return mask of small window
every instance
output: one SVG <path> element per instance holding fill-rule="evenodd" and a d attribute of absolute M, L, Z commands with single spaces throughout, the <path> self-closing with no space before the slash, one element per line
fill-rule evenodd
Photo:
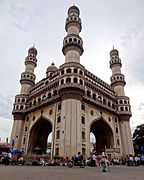
<path fill-rule="evenodd" d="M 125 110 L 128 111 L 128 107 L 125 107 Z"/>
<path fill-rule="evenodd" d="M 61 80 L 61 85 L 64 84 L 64 79 Z"/>
<path fill-rule="evenodd" d="M 33 122 L 35 120 L 35 116 L 33 116 Z"/>
<path fill-rule="evenodd" d="M 72 42 L 72 38 L 71 39 L 70 37 L 69 42 Z"/>
<path fill-rule="evenodd" d="M 83 73 L 80 69 L 79 74 L 82 75 L 83 75 Z"/>
<path fill-rule="evenodd" d="M 58 146 L 55 150 L 55 155 L 58 156 L 59 156 L 59 150 Z"/>
<path fill-rule="evenodd" d="M 85 111 L 85 105 L 83 103 L 81 106 L 81 110 Z"/>
<path fill-rule="evenodd" d="M 26 141 L 25 137 L 23 140 L 23 144 L 25 144 L 25 139 Z"/>
<path fill-rule="evenodd" d="M 25 127 L 25 131 L 26 133 L 28 128 L 26 127 Z"/>
<path fill-rule="evenodd" d="M 127 102 L 128 101 L 124 100 L 124 103 L 127 104 Z"/>
<path fill-rule="evenodd" d="M 77 42 L 77 40 L 78 39 L 74 38 L 74 42 Z"/>
<path fill-rule="evenodd" d="M 83 85 L 83 82 L 80 78 L 80 85 Z"/>
<path fill-rule="evenodd" d="M 121 109 L 119 110 L 124 111 L 124 108 L 122 107 L 119 108 Z"/>
<path fill-rule="evenodd" d="M 56 139 L 60 139 L 60 130 L 58 130 L 56 134 Z"/>
<path fill-rule="evenodd" d="M 36 105 L 36 100 L 34 100 L 34 105 Z"/>
<path fill-rule="evenodd" d="M 123 101 L 121 100 L 118 102 L 121 104 L 123 104 Z"/>
<path fill-rule="evenodd" d="M 20 102 L 20 99 L 18 99 L 18 102 Z"/>
<path fill-rule="evenodd" d="M 49 93 L 48 96 L 48 98 L 51 98 L 51 93 Z"/>
<path fill-rule="evenodd" d="M 116 133 L 118 133 L 118 127 L 116 127 Z"/>
<path fill-rule="evenodd" d="M 82 131 L 82 139 L 85 140 L 85 133 L 86 132 Z"/>
<path fill-rule="evenodd" d="M 88 89 L 87 91 L 87 96 L 90 97 L 91 97 L 91 93 Z"/>
<path fill-rule="evenodd" d="M 67 78 L 66 81 L 66 83 L 71 83 L 71 78 Z"/>
<path fill-rule="evenodd" d="M 57 123 L 60 123 L 61 121 L 61 116 L 58 116 L 57 119 Z"/>
<path fill-rule="evenodd" d="M 109 122 L 111 122 L 111 118 L 110 117 L 108 118 Z"/>
<path fill-rule="evenodd" d="M 103 99 L 103 103 L 106 104 L 106 99 Z"/>
<path fill-rule="evenodd" d="M 119 143 L 119 139 L 117 139 L 117 145 L 121 144 Z"/>
<path fill-rule="evenodd" d="M 85 148 L 82 148 L 82 154 L 84 157 L 86 153 L 85 150 L 86 152 Z"/>
<path fill-rule="evenodd" d="M 74 73 L 77 73 L 78 72 L 77 68 L 74 68 Z"/>
<path fill-rule="evenodd" d="M 77 78 L 74 78 L 73 82 L 74 80 L 74 83 L 76 83 L 78 82 Z"/>
<path fill-rule="evenodd" d="M 61 73 L 62 76 L 64 74 L 64 70 L 62 70 Z"/>
<path fill-rule="evenodd" d="M 117 118 L 115 118 L 115 122 L 117 123 Z"/>
<path fill-rule="evenodd" d="M 97 94 L 93 93 L 92 97 L 95 101 L 96 99 L 96 95 Z"/>
<path fill-rule="evenodd" d="M 54 96 L 58 95 L 57 94 L 57 90 L 54 90 L 53 95 Z"/>
<path fill-rule="evenodd" d="M 69 67 L 66 71 L 66 73 L 71 73 L 71 69 Z"/>
<path fill-rule="evenodd" d="M 41 98 L 38 98 L 38 102 L 41 102 Z"/>
<path fill-rule="evenodd" d="M 61 104 L 58 105 L 58 110 L 61 110 Z"/>
<path fill-rule="evenodd" d="M 21 104 L 20 109 L 24 109 L 24 106 L 22 105 Z"/>
<path fill-rule="evenodd" d="M 84 124 L 85 124 L 85 117 L 83 116 L 81 116 L 81 123 Z"/>
<path fill-rule="evenodd" d="M 25 99 L 22 99 L 22 102 L 25 102 Z"/>
<path fill-rule="evenodd" d="M 111 103 L 112 102 L 108 101 L 108 106 L 111 107 Z"/>

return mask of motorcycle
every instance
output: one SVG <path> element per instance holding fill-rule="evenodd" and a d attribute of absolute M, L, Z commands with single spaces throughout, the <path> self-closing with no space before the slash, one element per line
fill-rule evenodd
<path fill-rule="evenodd" d="M 71 168 L 74 166 L 80 166 L 80 168 L 84 168 L 86 166 L 85 159 L 80 159 L 82 160 L 72 158 L 72 159 L 68 161 L 67 165 L 70 169 Z"/>

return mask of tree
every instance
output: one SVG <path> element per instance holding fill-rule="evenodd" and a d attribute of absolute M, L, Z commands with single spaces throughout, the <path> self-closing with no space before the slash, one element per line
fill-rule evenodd
<path fill-rule="evenodd" d="M 142 153 L 142 151 L 141 147 L 143 147 L 144 149 L 144 124 L 140 124 L 142 125 L 137 126 L 133 134 L 133 141 L 135 152 L 136 153 Z"/>

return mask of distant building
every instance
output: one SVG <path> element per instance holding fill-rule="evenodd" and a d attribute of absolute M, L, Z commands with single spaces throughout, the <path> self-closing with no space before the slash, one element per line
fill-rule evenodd
<path fill-rule="evenodd" d="M 25 70 L 21 75 L 20 84 L 21 82 L 21 89 L 20 94 L 16 95 L 13 111 L 14 120 L 11 138 L 15 140 L 14 148 L 22 149 L 27 154 L 33 154 L 37 148 L 41 154 L 46 153 L 47 147 L 47 141 L 48 135 L 52 132 L 51 156 L 57 155 L 65 157 L 75 155 L 80 151 L 85 157 L 89 157 L 90 153 L 90 131 L 96 136 L 96 152 L 100 154 L 104 151 L 110 156 L 120 156 L 134 153 L 131 136 L 130 125 L 131 109 L 129 97 L 125 96 L 124 87 L 126 83 L 124 75 L 121 72 L 121 67 L 122 65 L 118 50 L 112 49 L 110 53 L 110 67 L 112 71 L 111 81 L 110 85 L 105 82 L 90 72 L 80 63 L 80 57 L 83 53 L 83 41 L 79 34 L 82 28 L 79 9 L 75 6 L 71 6 L 68 10 L 65 27 L 67 34 L 63 41 L 63 46 L 62 51 L 65 56 L 65 62 L 58 69 L 53 62 L 46 70 L 46 77 L 41 80 L 36 84 L 34 70 L 37 65 L 37 51 L 35 47 L 30 48 L 28 51 L 28 55 L 25 60 Z M 105 72 L 102 66 L 103 74 Z M 92 63 L 90 59 L 88 63 Z M 99 63 L 96 60 L 96 65 Z"/>

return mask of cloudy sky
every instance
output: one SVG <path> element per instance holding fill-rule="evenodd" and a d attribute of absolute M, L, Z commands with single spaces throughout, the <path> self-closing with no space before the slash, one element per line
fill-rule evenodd
<path fill-rule="evenodd" d="M 0 137 L 2 137 L 2 141 L 5 141 L 6 137 L 10 137 L 12 122 L 13 122 L 11 113 L 13 106 L 14 96 L 20 92 L 20 85 L 19 81 L 21 73 L 24 71 L 24 60 L 27 55 L 27 51 L 35 42 L 38 53 L 38 65 L 35 71 L 37 82 L 45 76 L 46 69 L 53 61 L 57 67 L 64 63 L 64 57 L 61 50 L 63 39 L 66 35 L 64 27 L 68 9 L 74 2 L 79 8 L 81 13 L 80 16 L 82 20 L 82 31 L 80 34 L 84 43 L 84 52 L 81 58 L 81 62 L 87 69 L 106 82 L 110 84 L 111 71 L 109 67 L 109 53 L 112 48 L 112 45 L 119 50 L 120 57 L 122 61 L 122 72 L 125 76 L 127 84 L 125 88 L 126 95 L 130 97 L 132 108 L 132 113 L 131 124 L 132 130 L 138 125 L 144 123 L 144 40 L 144 0 L 70 0 L 0 0 Z"/>

